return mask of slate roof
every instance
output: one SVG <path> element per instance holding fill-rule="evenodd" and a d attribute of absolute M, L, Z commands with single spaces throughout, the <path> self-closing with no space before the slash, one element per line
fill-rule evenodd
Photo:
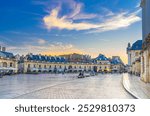
<path fill-rule="evenodd" d="M 108 60 L 108 59 L 105 55 L 101 54 L 98 54 L 100 55 L 96 58 L 95 59 L 95 60 L 99 60 L 104 61 Z"/>
<path fill-rule="evenodd" d="M 123 62 L 121 60 L 117 58 L 113 58 L 111 61 L 111 64 L 117 65 L 115 64 L 121 64 Z"/>
<path fill-rule="evenodd" d="M 27 55 L 26 58 L 27 56 L 27 60 L 38 61 L 51 62 L 66 62 L 66 59 L 63 57 L 59 57 L 49 56 L 35 55 Z"/>
<path fill-rule="evenodd" d="M 131 46 L 130 50 L 142 50 L 142 40 L 138 40 L 134 43 L 133 42 L 132 48 Z"/>
<path fill-rule="evenodd" d="M 0 51 L 0 55 L 1 57 L 10 58 L 14 58 L 14 57 L 13 53 L 6 52 L 2 51 Z"/>

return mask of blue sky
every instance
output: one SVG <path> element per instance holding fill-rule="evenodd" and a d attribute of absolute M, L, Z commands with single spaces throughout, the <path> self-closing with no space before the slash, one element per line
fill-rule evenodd
<path fill-rule="evenodd" d="M 50 55 L 58 55 L 60 54 L 77 52 L 78 53 L 88 54 L 95 58 L 99 53 L 103 53 L 108 57 L 115 55 L 119 55 L 125 63 L 127 62 L 126 51 L 126 47 L 128 42 L 132 43 L 137 40 L 142 38 L 141 31 L 141 10 L 139 6 L 141 0 L 7 0 L 1 1 L 0 8 L 0 45 L 7 47 L 8 51 L 12 52 L 16 54 L 26 54 L 32 52 L 35 54 L 39 54 L 40 53 Z"/>

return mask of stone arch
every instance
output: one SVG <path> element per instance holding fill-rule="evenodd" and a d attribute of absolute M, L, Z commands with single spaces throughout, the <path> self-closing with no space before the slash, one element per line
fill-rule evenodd
<path fill-rule="evenodd" d="M 7 67 L 7 62 L 3 62 L 3 67 Z"/>
<path fill-rule="evenodd" d="M 72 65 L 69 65 L 68 69 L 72 69 Z"/>
<path fill-rule="evenodd" d="M 94 66 L 93 68 L 94 72 L 97 72 L 97 66 Z"/>

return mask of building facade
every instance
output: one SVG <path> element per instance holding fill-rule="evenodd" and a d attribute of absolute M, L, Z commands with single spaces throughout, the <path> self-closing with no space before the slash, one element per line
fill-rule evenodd
<path fill-rule="evenodd" d="M 150 82 L 150 0 L 143 0 L 141 1 L 142 13 L 142 27 L 143 39 L 141 59 L 141 79 L 145 82 Z"/>
<path fill-rule="evenodd" d="M 74 54 L 60 55 L 60 56 L 65 58 L 68 62 L 72 62 L 77 63 L 75 62 L 89 63 L 91 60 L 91 56 L 87 55 L 78 54 L 76 53 L 72 53 Z"/>
<path fill-rule="evenodd" d="M 7 49 L 4 47 L 0 47 L 0 73 L 3 74 L 1 73 L 5 74 L 9 74 L 16 73 L 18 72 L 18 62 L 14 55 L 11 53 L 4 51 Z"/>
<path fill-rule="evenodd" d="M 141 71 L 141 58 L 142 44 L 142 40 L 137 40 L 136 42 L 132 44 L 132 47 L 130 43 L 128 43 L 127 51 L 128 57 L 128 68 L 129 68 L 128 72 L 132 74 L 134 74 L 138 76 L 140 75 Z"/>
<path fill-rule="evenodd" d="M 95 72 L 111 72 L 111 63 L 108 58 L 104 55 L 103 54 L 99 54 L 99 56 L 92 60 L 92 63 L 94 64 L 94 68 L 93 66 Z"/>
<path fill-rule="evenodd" d="M 111 60 L 111 69 L 113 73 L 117 73 L 115 72 L 120 73 L 125 71 L 125 66 L 120 57 L 118 56 L 113 56 Z"/>
<path fill-rule="evenodd" d="M 65 58 L 61 56 L 62 57 L 47 56 L 37 55 L 29 54 L 22 58 L 22 59 L 19 64 L 19 71 L 23 73 L 31 73 L 48 72 L 54 73 L 75 72 L 73 73 L 83 71 L 87 72 L 91 71 L 98 72 L 103 72 L 108 73 L 112 71 L 112 65 L 110 59 L 109 59 L 105 56 L 102 54 L 101 54 L 97 57 L 93 59 L 92 59 L 88 62 L 71 62 L 69 61 Z M 119 65 L 117 64 L 116 64 L 114 65 Z"/>

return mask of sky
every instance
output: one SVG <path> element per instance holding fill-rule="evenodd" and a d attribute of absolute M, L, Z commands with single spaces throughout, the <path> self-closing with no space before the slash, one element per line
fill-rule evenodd
<path fill-rule="evenodd" d="M 24 55 L 30 53 L 36 54 L 55 55 L 74 53 L 87 54 L 93 57 L 97 57 L 100 53 L 104 54 L 108 57 L 115 56 L 120 56 L 125 63 L 127 63 L 127 58 L 126 49 L 128 42 L 132 43 L 142 38 L 141 15 L 140 0 L 3 0 L 0 4 L 0 45 L 6 47 L 8 52 L 12 52 L 16 54 Z"/>

